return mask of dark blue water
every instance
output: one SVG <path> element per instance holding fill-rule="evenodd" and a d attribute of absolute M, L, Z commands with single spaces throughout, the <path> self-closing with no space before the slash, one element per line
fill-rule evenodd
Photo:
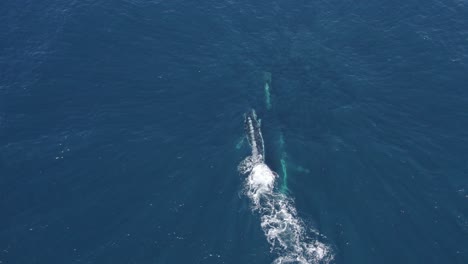
<path fill-rule="evenodd" d="M 335 263 L 468 263 L 468 2 L 463 0 L 395 1 L 185 1 L 141 0 L 111 1 L 5 0 L 0 7 L 0 264 L 72 263 L 270 263 L 283 253 L 271 250 L 260 226 L 260 214 L 252 212 L 250 200 L 242 193 L 245 176 L 238 173 L 237 164 L 251 152 L 247 144 L 238 144 L 244 135 L 243 114 L 253 107 L 261 119 L 267 164 L 281 175 L 281 157 L 288 165 L 287 189 L 307 230 L 318 230 L 319 240 L 332 249 Z M 265 108 L 264 72 L 271 72 L 272 110 Z"/>

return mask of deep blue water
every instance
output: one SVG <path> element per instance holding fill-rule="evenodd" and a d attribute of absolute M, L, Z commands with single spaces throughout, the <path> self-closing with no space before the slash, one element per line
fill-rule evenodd
<path fill-rule="evenodd" d="M 332 248 L 335 263 L 468 263 L 468 2 L 464 0 L 390 1 L 261 1 L 188 1 L 140 0 L 112 1 L 4 0 L 0 5 L 0 264 L 67 263 L 270 263 L 281 253 L 271 252 L 256 214 L 242 191 L 245 176 L 238 173 L 237 166 L 250 150 L 247 144 L 238 144 L 244 135 L 243 114 L 254 107 L 262 121 L 267 165 L 281 174 L 281 153 L 287 153 L 289 195 L 294 199 L 297 212 L 307 227 L 319 231 L 320 241 Z M 272 110 L 266 110 L 263 72 L 271 72 Z M 282 133 L 285 145 L 279 144 Z"/>

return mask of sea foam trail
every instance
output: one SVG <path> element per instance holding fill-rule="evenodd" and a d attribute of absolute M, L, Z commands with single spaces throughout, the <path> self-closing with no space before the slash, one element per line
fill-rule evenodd
<path fill-rule="evenodd" d="M 260 214 L 261 222 L 261 226 L 271 247 L 271 251 L 279 255 L 273 263 L 277 264 L 284 263 L 328 263 L 334 258 L 329 247 L 308 235 L 308 231 L 314 234 L 318 234 L 318 232 L 312 229 L 306 229 L 304 224 L 298 216 L 292 199 L 285 194 L 277 190 L 275 184 L 278 175 L 267 166 L 264 162 L 264 144 L 260 128 L 260 124 L 254 111 L 253 110 L 245 115 L 245 127 L 248 140 L 252 148 L 252 155 L 247 157 L 240 163 L 238 168 L 241 173 L 248 174 L 244 188 L 246 195 L 251 199 L 253 211 Z"/>

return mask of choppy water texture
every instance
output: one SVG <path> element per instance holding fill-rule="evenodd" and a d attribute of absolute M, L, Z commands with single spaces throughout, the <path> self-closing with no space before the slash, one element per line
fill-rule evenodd
<path fill-rule="evenodd" d="M 458 0 L 436 1 L 172 1 L 154 0 L 94 1 L 21 0 L 0 2 L 0 260 L 1 264 L 62 263 L 259 263 L 287 262 L 288 257 L 305 262 L 358 263 L 468 263 L 468 1 Z M 248 190 L 249 174 L 238 173 L 237 165 L 253 152 L 244 137 L 244 113 L 255 107 L 260 118 L 265 147 L 264 163 L 274 176 L 273 207 L 257 207 Z M 273 211 L 297 224 L 299 237 L 289 236 L 284 241 L 300 241 L 298 251 L 283 250 L 281 233 L 268 233 L 268 227 L 281 227 L 282 221 L 269 217 Z"/>

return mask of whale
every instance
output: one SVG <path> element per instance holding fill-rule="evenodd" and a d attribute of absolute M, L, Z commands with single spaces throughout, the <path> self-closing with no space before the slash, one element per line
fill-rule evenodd
<path fill-rule="evenodd" d="M 261 131 L 261 120 L 258 119 L 255 111 L 256 110 L 252 109 L 246 113 L 244 117 L 244 123 L 245 133 L 250 146 L 252 151 L 252 159 L 258 163 L 263 163 L 265 159 L 264 143 L 263 138 Z"/>
<path fill-rule="evenodd" d="M 319 241 L 319 232 L 309 226 L 306 226 L 304 221 L 300 218 L 294 205 L 294 200 L 290 197 L 288 193 L 278 188 L 276 181 L 279 175 L 265 163 L 265 154 L 264 143 L 261 128 L 261 121 L 257 116 L 255 110 L 251 110 L 244 114 L 244 125 L 246 137 L 251 149 L 251 154 L 244 159 L 238 166 L 238 171 L 247 176 L 244 181 L 243 193 L 250 199 L 252 211 L 259 214 L 260 226 L 263 231 L 267 241 L 270 245 L 270 252 L 274 252 L 277 256 L 273 264 L 297 263 L 301 264 L 320 263 L 328 263 L 334 258 L 328 246 Z"/>

